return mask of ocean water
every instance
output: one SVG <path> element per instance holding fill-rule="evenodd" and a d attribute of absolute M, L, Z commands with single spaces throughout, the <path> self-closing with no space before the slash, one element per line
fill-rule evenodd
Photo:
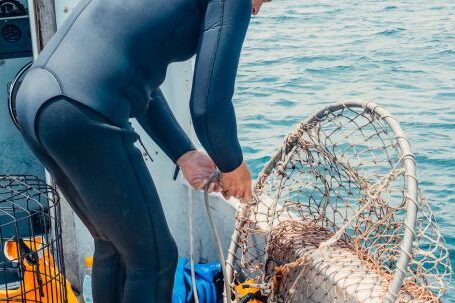
<path fill-rule="evenodd" d="M 420 186 L 432 205 L 450 250 L 452 263 L 455 267 L 455 1 L 444 0 L 426 1 L 354 1 L 350 0 L 330 1 L 305 1 L 277 0 L 265 4 L 259 16 L 252 19 L 241 57 L 234 99 L 238 121 L 239 137 L 248 162 L 255 177 L 282 142 L 284 135 L 291 131 L 296 123 L 328 104 L 349 99 L 369 99 L 383 106 L 399 120 L 410 142 L 417 161 L 417 169 Z M 444 302 L 455 302 L 455 287 L 444 296 Z"/>

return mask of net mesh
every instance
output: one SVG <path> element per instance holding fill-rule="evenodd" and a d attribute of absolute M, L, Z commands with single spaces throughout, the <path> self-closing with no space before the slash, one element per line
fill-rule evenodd
<path fill-rule="evenodd" d="M 334 104 L 298 125 L 297 129 L 286 138 L 278 153 L 268 163 L 259 177 L 255 187 L 255 197 L 252 204 L 242 206 L 238 212 L 237 225 L 230 248 L 228 262 L 232 287 L 247 283 L 262 290 L 256 294 L 269 302 L 381 302 L 385 301 L 410 302 L 439 302 L 441 295 L 448 289 L 451 272 L 447 248 L 428 202 L 418 189 L 413 159 L 408 143 L 397 122 L 381 108 L 371 103 L 355 103 Z"/>

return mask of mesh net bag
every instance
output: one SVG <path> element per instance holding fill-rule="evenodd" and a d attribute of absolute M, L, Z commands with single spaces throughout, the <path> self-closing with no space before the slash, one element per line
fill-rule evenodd
<path fill-rule="evenodd" d="M 398 123 L 388 112 L 371 102 L 348 102 L 333 104 L 300 123 L 295 131 L 287 136 L 282 146 L 261 172 L 255 186 L 253 203 L 240 207 L 227 261 L 228 275 L 233 294 L 239 302 L 439 302 L 441 295 L 448 290 L 451 274 L 448 251 L 428 202 L 419 191 L 414 160 L 409 143 Z"/>

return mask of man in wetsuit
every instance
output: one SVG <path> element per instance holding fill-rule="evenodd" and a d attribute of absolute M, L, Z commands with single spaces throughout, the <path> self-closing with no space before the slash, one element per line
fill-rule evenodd
<path fill-rule="evenodd" d="M 211 190 L 221 190 L 226 198 L 233 196 L 245 201 L 251 199 L 251 176 L 243 157 L 237 137 L 235 113 L 231 102 L 240 53 L 252 12 L 257 15 L 263 0 L 82 0 L 52 38 L 35 61 L 18 89 L 16 104 L 17 117 L 25 140 L 30 148 L 49 172 L 72 207 L 94 237 L 93 294 L 95 303 L 112 302 L 135 303 L 170 302 L 177 255 L 176 244 L 168 228 L 154 184 L 140 152 L 134 145 L 138 137 L 128 118 L 136 118 L 145 130 L 157 143 L 171 160 L 182 168 L 183 174 L 192 186 L 201 189 L 216 167 L 221 171 L 220 184 L 211 186 Z M 196 133 L 207 154 L 197 151 L 175 119 L 158 87 L 164 80 L 168 64 L 188 59 L 197 54 L 190 103 L 191 114 Z"/>

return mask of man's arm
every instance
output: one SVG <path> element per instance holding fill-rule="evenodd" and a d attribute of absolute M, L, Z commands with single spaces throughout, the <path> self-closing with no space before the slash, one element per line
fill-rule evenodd
<path fill-rule="evenodd" d="M 142 115 L 136 117 L 137 120 L 142 127 L 147 133 L 173 162 L 176 163 L 181 156 L 187 152 L 196 149 L 174 116 L 167 102 L 160 89 L 156 88 L 152 93 L 148 108 Z"/>
<path fill-rule="evenodd" d="M 231 100 L 233 95 L 236 74 L 242 46 L 251 16 L 252 8 L 251 0 L 209 0 L 207 8 L 197 54 L 190 105 L 192 118 L 197 136 L 207 152 L 217 165 L 221 172 L 230 172 L 239 167 L 243 161 L 242 151 L 237 136 L 237 129 L 235 113 Z"/>

